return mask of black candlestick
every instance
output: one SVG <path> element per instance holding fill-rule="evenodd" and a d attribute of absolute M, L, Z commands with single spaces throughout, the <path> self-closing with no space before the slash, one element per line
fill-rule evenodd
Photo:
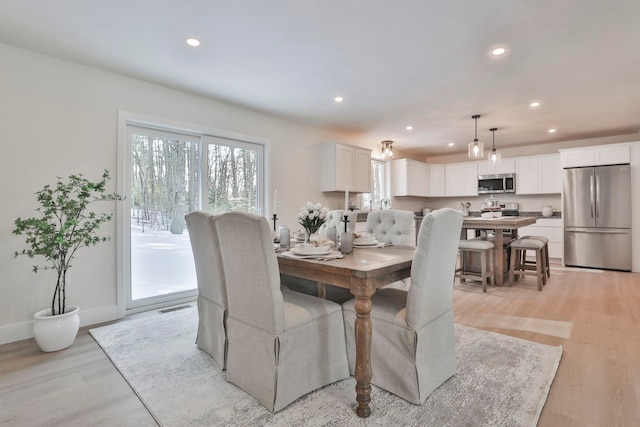
<path fill-rule="evenodd" d="M 278 217 L 277 219 L 277 214 L 274 213 L 272 217 L 273 223 L 274 223 L 273 226 L 273 231 L 276 232 L 276 225 L 277 221 Z"/>
<path fill-rule="evenodd" d="M 344 215 L 344 217 L 343 222 L 345 223 L 344 227 L 344 231 L 346 234 L 347 230 L 347 223 L 350 222 L 348 218 L 349 218 L 348 215 Z"/>

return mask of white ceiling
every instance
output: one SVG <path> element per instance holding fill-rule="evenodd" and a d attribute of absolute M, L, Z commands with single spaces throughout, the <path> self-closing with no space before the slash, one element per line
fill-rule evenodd
<path fill-rule="evenodd" d="M 76 0 L 1 0 L 0 5 L 0 42 L 127 75 L 325 128 L 360 133 L 367 141 L 394 140 L 396 149 L 433 155 L 464 151 L 474 132 L 473 114 L 482 114 L 478 122 L 478 136 L 490 146 L 490 128 L 495 126 L 497 147 L 634 133 L 640 130 L 640 0 L 485 0 L 481 1 L 371 0 L 120 0 L 98 1 Z M 491 57 L 490 50 L 497 45 L 507 46 L 507 54 L 499 58 Z M 199 48 L 190 48 L 183 41 L 193 35 L 203 42 Z M 528 105 L 534 99 L 543 103 L 535 110 Z M 337 94 L 346 98 L 340 105 L 332 101 Z M 548 128 L 557 128 L 557 134 L 548 134 Z"/>

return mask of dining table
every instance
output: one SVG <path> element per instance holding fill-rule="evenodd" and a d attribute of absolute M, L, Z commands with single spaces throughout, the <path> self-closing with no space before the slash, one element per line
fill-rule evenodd
<path fill-rule="evenodd" d="M 355 310 L 357 314 L 355 325 L 356 355 L 355 373 L 356 385 L 357 415 L 364 418 L 369 417 L 371 413 L 370 405 L 371 395 L 371 349 L 372 323 L 370 317 L 372 306 L 371 297 L 380 287 L 411 276 L 411 268 L 415 247 L 409 246 L 388 246 L 369 248 L 354 248 L 352 254 L 346 254 L 342 257 L 328 260 L 318 259 L 290 258 L 279 252 L 277 258 L 281 274 L 314 281 L 348 289 L 355 297 Z"/>
<path fill-rule="evenodd" d="M 494 252 L 495 268 L 498 273 L 495 277 L 496 286 L 503 286 L 504 282 L 505 261 L 503 254 L 505 242 L 505 236 L 510 239 L 518 238 L 518 229 L 522 227 L 537 223 L 537 218 L 525 216 L 503 216 L 494 218 L 472 217 L 465 217 L 463 221 L 461 239 L 467 239 L 467 229 L 482 231 L 489 233 L 494 232 Z"/>

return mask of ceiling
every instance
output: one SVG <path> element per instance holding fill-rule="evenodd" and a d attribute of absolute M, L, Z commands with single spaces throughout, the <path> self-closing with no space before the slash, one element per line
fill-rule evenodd
<path fill-rule="evenodd" d="M 636 133 L 640 128 L 640 0 L 485 0 L 481 1 L 367 0 L 235 0 L 111 0 L 107 1 L 65 0 L 1 0 L 0 5 L 0 42 L 186 91 L 323 128 L 356 133 L 368 141 L 394 140 L 394 148 L 416 154 L 435 155 L 465 151 L 474 134 L 473 114 L 479 114 L 478 135 L 488 146 L 491 142 L 490 127 L 499 128 L 495 135 L 497 147 Z M 186 37 L 197 37 L 203 43 L 197 49 L 185 45 Z M 507 54 L 494 58 L 489 52 L 496 46 L 506 46 Z M 542 104 L 535 109 L 529 106 L 535 99 Z M 333 102 L 336 95 L 345 97 L 342 103 Z"/>

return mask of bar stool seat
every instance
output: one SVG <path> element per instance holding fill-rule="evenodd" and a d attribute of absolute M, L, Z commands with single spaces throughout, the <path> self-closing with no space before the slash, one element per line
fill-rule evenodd
<path fill-rule="evenodd" d="M 466 279 L 481 280 L 483 291 L 486 293 L 486 289 L 489 279 L 495 280 L 494 275 L 495 269 L 493 253 L 494 253 L 494 244 L 490 241 L 478 239 L 471 239 L 467 240 L 460 240 L 458 247 L 460 254 L 460 268 L 455 270 L 455 277 L 458 277 L 463 284 Z M 466 265 L 465 256 L 465 252 L 480 253 L 481 270 L 480 274 L 469 270 Z M 487 264 L 491 267 L 487 270 Z"/>
<path fill-rule="evenodd" d="M 546 246 L 545 242 L 537 239 L 529 238 L 520 238 L 510 243 L 511 254 L 509 274 L 509 286 L 513 285 L 514 281 L 517 281 L 520 275 L 532 275 L 536 276 L 539 291 L 541 291 L 544 284 L 546 284 L 546 261 L 543 255 L 543 250 Z M 536 258 L 535 265 L 522 260 L 525 260 L 527 250 L 531 250 L 535 251 Z"/>
<path fill-rule="evenodd" d="M 533 239 L 538 240 L 544 242 L 545 245 L 543 249 L 543 255 L 545 259 L 545 261 L 546 269 L 545 269 L 547 277 L 551 277 L 550 276 L 549 251 L 548 248 L 549 239 L 543 236 L 529 235 L 522 237 L 522 239 Z"/>

